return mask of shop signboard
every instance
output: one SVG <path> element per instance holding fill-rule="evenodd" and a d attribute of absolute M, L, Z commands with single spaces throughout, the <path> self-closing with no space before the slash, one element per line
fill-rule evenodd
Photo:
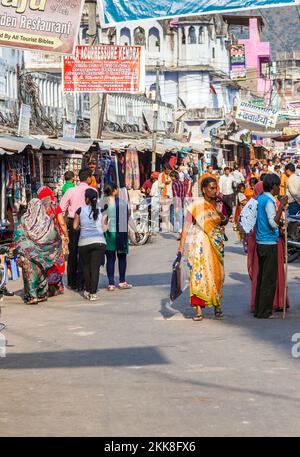
<path fill-rule="evenodd" d="M 232 80 L 237 81 L 245 81 L 247 78 L 246 60 L 245 45 L 241 44 L 237 44 L 239 45 L 234 45 L 230 46 L 230 76 Z"/>
<path fill-rule="evenodd" d="M 19 48 L 30 50 L 44 51 L 49 53 L 72 54 L 76 43 L 80 25 L 84 3 L 85 0 L 0 0 L 0 46 Z"/>
<path fill-rule="evenodd" d="M 92 46 L 81 45 L 76 46 L 75 55 L 63 58 L 63 68 L 64 92 L 79 92 L 134 93 L 144 92 L 145 72 L 145 66 L 142 48 L 138 46 L 98 45 Z"/>
<path fill-rule="evenodd" d="M 20 136 L 24 137 L 29 136 L 30 132 L 30 125 L 31 111 L 31 107 L 30 105 L 22 104 L 21 106 L 19 119 L 18 134 Z"/>
<path fill-rule="evenodd" d="M 246 102 L 241 102 L 238 107 L 236 114 L 236 120 L 241 121 L 247 123 L 258 125 L 265 128 L 275 128 L 277 123 L 278 117 L 278 111 L 274 108 L 267 106 L 263 107 L 254 105 L 254 104 Z"/>
<path fill-rule="evenodd" d="M 143 0 L 141 3 L 141 0 L 98 0 L 102 12 L 104 24 L 113 24 L 121 22 L 134 21 L 139 21 L 149 19 L 158 19 L 206 14 L 218 14 L 233 11 L 247 10 L 252 8 L 273 7 L 292 5 L 296 5 L 298 0 L 204 0 Z"/>

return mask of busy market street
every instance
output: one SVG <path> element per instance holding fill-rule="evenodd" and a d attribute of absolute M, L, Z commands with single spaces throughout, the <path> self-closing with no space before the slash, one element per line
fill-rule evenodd
<path fill-rule="evenodd" d="M 209 309 L 203 322 L 193 322 L 187 290 L 172 306 L 169 301 L 171 268 L 178 246 L 175 234 L 159 234 L 147 246 L 130 248 L 128 278 L 134 286 L 132 290 L 109 293 L 106 289 L 106 280 L 102 268 L 99 301 L 91 303 L 68 289 L 62 297 L 56 297 L 37 307 L 25 306 L 20 297 L 21 282 L 12 283 L 17 296 L 4 299 L 1 318 L 6 320 L 7 357 L 1 360 L 1 401 L 0 436 L 192 436 L 296 436 L 299 432 L 299 360 L 292 357 L 292 335 L 300 332 L 299 276 L 299 262 L 289 265 L 289 290 L 291 305 L 286 320 L 282 320 L 282 313 L 276 313 L 278 319 L 257 321 L 249 312 L 250 285 L 242 246 L 230 227 L 225 250 L 224 320 L 216 321 Z"/>
<path fill-rule="evenodd" d="M 0 438 L 82 438 L 67 441 L 69 455 L 86 437 L 97 437 L 97 451 L 109 455 L 146 457 L 150 454 L 199 455 L 204 453 L 203 437 L 297 437 L 300 429 L 300 297 L 300 0 L 0 0 Z"/>

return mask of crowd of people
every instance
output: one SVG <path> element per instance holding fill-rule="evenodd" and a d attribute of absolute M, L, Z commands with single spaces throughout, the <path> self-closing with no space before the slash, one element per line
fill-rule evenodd
<path fill-rule="evenodd" d="M 224 279 L 224 246 L 227 239 L 225 227 L 231 222 L 239 238 L 243 241 L 252 287 L 250 307 L 256 318 L 273 318 L 273 310 L 283 310 L 285 296 L 283 222 L 287 207 L 290 214 L 296 214 L 300 209 L 300 164 L 274 158 L 268 161 L 257 163 L 247 170 L 241 167 L 225 168 L 216 172 L 212 166 L 207 166 L 202 176 L 197 178 L 193 167 L 182 164 L 171 167 L 165 165 L 162 171 L 153 173 L 141 189 L 150 207 L 149 224 L 155 222 L 155 230 L 175 232 L 180 243 L 176 263 L 181 263 L 187 245 L 186 263 L 190 271 L 190 304 L 195 310 L 195 320 L 202 321 L 204 308 L 213 306 L 216 318 L 223 318 L 222 295 Z M 20 207 L 16 225 L 14 247 L 18 248 L 24 283 L 24 302 L 31 306 L 47 300 L 51 296 L 64 293 L 63 277 L 67 272 L 67 285 L 71 290 L 79 292 L 89 301 L 97 300 L 100 268 L 106 264 L 107 290 L 112 293 L 117 287 L 121 290 L 128 290 L 134 286 L 126 281 L 127 259 L 129 248 L 129 230 L 133 231 L 138 238 L 128 202 L 114 183 L 106 183 L 103 196 L 99 194 L 94 163 L 88 168 L 81 169 L 78 177 L 68 170 L 65 174 L 66 182 L 62 190 L 63 197 L 59 203 L 49 187 L 43 187 L 39 190 L 37 199 L 31 200 L 27 208 Z M 244 233 L 239 223 L 241 214 L 250 201 L 256 201 L 257 213 L 255 224 L 251 233 Z M 119 280 L 114 279 L 116 263 L 118 263 Z M 195 190 L 200 189 L 200 197 L 195 197 Z"/>

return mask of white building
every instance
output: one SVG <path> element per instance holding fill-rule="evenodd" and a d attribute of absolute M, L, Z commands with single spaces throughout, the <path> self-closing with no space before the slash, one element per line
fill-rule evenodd
<path fill-rule="evenodd" d="M 175 20 L 145 21 L 142 28 L 135 23 L 106 28 L 102 32 L 99 40 L 103 43 L 110 43 L 126 45 L 141 45 L 145 46 L 146 64 L 146 93 L 154 98 L 156 83 L 156 67 L 158 63 L 160 70 L 160 100 L 172 104 L 178 109 L 186 109 L 183 118 L 187 130 L 197 129 L 205 121 L 223 120 L 226 114 L 239 102 L 239 89 L 238 85 L 229 80 L 229 47 L 231 40 L 226 22 L 221 15 L 180 18 Z"/>

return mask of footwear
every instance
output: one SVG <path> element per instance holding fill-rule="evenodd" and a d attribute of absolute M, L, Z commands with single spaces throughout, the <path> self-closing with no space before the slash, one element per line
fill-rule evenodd
<path fill-rule="evenodd" d="M 114 285 L 109 285 L 107 288 L 108 291 L 111 292 L 116 290 L 116 286 Z"/>
<path fill-rule="evenodd" d="M 34 305 L 38 305 L 39 304 L 38 300 L 29 300 L 31 301 L 26 301 L 25 304 L 27 305 L 31 305 L 29 306 Z"/>
<path fill-rule="evenodd" d="M 224 315 L 222 311 L 220 310 L 216 311 L 215 312 L 215 316 L 217 319 L 221 319 L 224 318 Z"/>
<path fill-rule="evenodd" d="M 125 282 L 126 283 L 120 283 L 119 285 L 119 289 L 122 290 L 132 289 L 133 287 L 132 285 Z"/>
<path fill-rule="evenodd" d="M 90 298 L 90 293 L 86 291 L 84 291 L 83 293 L 84 299 L 85 297 L 88 301 Z"/>
<path fill-rule="evenodd" d="M 13 297 L 15 295 L 14 292 L 10 292 L 5 286 L 1 291 L 1 294 L 8 297 Z"/>
<path fill-rule="evenodd" d="M 89 300 L 92 301 L 96 301 L 98 298 L 97 294 L 90 294 L 89 296 Z"/>
<path fill-rule="evenodd" d="M 202 321 L 204 318 L 203 314 L 197 314 L 197 315 L 193 317 L 193 321 Z"/>

